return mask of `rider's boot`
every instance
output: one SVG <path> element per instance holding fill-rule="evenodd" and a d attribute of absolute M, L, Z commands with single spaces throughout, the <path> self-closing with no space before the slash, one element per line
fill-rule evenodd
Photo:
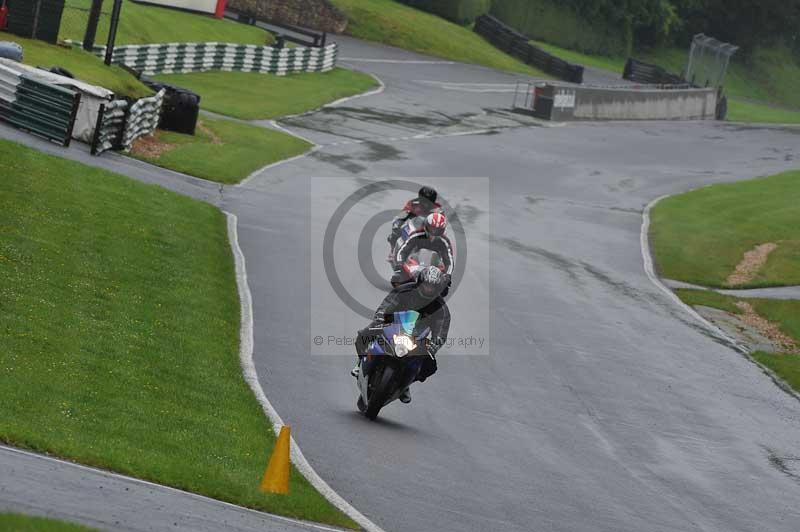
<path fill-rule="evenodd" d="M 411 398 L 410 391 L 409 387 L 407 387 L 400 393 L 399 398 L 399 400 L 403 403 L 407 404 L 411 402 Z"/>

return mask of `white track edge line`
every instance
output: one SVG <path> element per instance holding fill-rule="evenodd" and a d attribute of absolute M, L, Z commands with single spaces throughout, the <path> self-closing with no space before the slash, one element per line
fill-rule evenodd
<path fill-rule="evenodd" d="M 384 63 L 389 64 L 421 64 L 444 65 L 450 65 L 457 64 L 459 62 L 443 60 L 414 60 L 392 59 L 370 58 L 346 57 L 340 57 L 337 61 L 346 62 Z"/>
<path fill-rule="evenodd" d="M 224 211 L 228 219 L 228 235 L 235 262 L 236 278 L 241 307 L 240 360 L 245 379 L 272 423 L 276 435 L 284 424 L 281 418 L 266 396 L 260 384 L 253 357 L 254 342 L 253 327 L 252 295 L 248 286 L 245 258 L 238 241 L 238 218 L 232 213 Z M 307 460 L 293 437 L 291 437 L 291 454 L 293 463 L 303 476 L 331 503 L 368 532 L 385 532 L 381 528 L 361 513 L 330 487 L 313 468 Z"/>
<path fill-rule="evenodd" d="M 343 532 L 342 528 L 335 528 L 311 522 L 291 518 L 249 508 L 196 493 L 183 490 L 169 486 L 89 466 L 71 461 L 0 444 L 0 450 L 9 452 L 37 459 L 61 464 L 85 471 L 134 483 L 157 489 L 165 490 L 195 499 L 217 504 L 234 509 L 257 515 L 264 518 L 277 520 L 328 532 Z"/>
<path fill-rule="evenodd" d="M 670 289 L 663 283 L 655 272 L 654 265 L 650 249 L 649 235 L 650 221 L 650 212 L 659 202 L 668 197 L 668 194 L 657 198 L 652 201 L 647 205 L 642 214 L 642 220 L 640 236 L 640 243 L 644 269 L 649 280 L 671 300 L 705 327 L 716 336 L 728 343 L 743 354 L 749 354 L 750 350 L 701 315 L 689 305 L 685 303 Z"/>
<path fill-rule="evenodd" d="M 322 107 L 333 107 L 354 99 L 366 97 L 375 95 L 380 94 L 385 91 L 386 86 L 382 80 L 375 75 L 371 73 L 365 73 L 370 76 L 377 81 L 378 87 L 364 93 L 342 98 L 328 104 Z"/>

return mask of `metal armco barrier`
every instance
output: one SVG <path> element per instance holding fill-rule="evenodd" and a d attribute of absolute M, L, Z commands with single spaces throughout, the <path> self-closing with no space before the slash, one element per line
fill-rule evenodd
<path fill-rule="evenodd" d="M 91 155 L 98 155 L 113 148 L 121 148 L 127 113 L 129 105 L 127 101 L 123 100 L 115 100 L 101 105 L 91 145 Z"/>
<path fill-rule="evenodd" d="M 316 72 L 329 71 L 335 67 L 338 48 L 335 43 L 319 48 L 298 47 L 294 48 L 279 48 L 267 46 L 215 43 L 173 43 L 169 44 L 135 45 L 119 46 L 115 48 L 112 60 L 113 64 L 121 64 L 147 75 L 153 75 L 163 73 L 184 73 L 214 70 L 269 73 L 280 75 L 299 72 Z M 105 47 L 95 47 L 92 52 L 101 56 L 105 54 Z M 73 41 L 72 45 L 81 45 Z"/>
<path fill-rule="evenodd" d="M 0 64 L 0 119 L 14 126 L 59 143 L 64 146 L 69 146 L 81 96 L 79 92 L 37 81 L 5 64 Z"/>
<path fill-rule="evenodd" d="M 584 67 L 569 63 L 531 44 L 529 39 L 490 15 L 482 15 L 476 19 L 474 31 L 498 48 L 528 64 L 536 67 L 562 80 L 580 84 L 583 80 Z"/>
<path fill-rule="evenodd" d="M 688 83 L 681 76 L 675 75 L 668 72 L 663 68 L 659 66 L 639 61 L 629 57 L 626 63 L 622 78 L 637 83 L 653 84 L 658 85 L 664 84 L 669 85 L 678 85 Z"/>
<path fill-rule="evenodd" d="M 130 151 L 134 141 L 143 136 L 152 134 L 156 129 L 159 123 L 160 115 L 165 92 L 163 88 L 153 97 L 140 99 L 131 105 L 127 117 L 122 135 L 122 139 L 121 144 L 126 151 Z"/>
<path fill-rule="evenodd" d="M 532 113 L 539 118 L 556 121 L 589 120 L 698 120 L 715 119 L 717 112 L 718 91 L 714 88 L 663 88 L 641 87 L 596 87 L 544 84 L 535 87 L 535 98 L 532 103 Z"/>

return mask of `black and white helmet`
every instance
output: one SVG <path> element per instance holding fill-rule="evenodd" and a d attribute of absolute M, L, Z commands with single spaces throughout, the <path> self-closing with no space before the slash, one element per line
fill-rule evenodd
<path fill-rule="evenodd" d="M 420 296 L 426 299 L 433 299 L 441 294 L 448 284 L 446 275 L 438 268 L 434 266 L 428 266 L 419 273 L 417 280 L 417 285 Z"/>

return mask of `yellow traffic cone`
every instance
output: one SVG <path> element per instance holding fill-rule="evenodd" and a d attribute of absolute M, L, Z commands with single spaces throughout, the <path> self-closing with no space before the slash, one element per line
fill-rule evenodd
<path fill-rule="evenodd" d="M 275 446 L 272 453 L 266 470 L 260 485 L 260 491 L 269 493 L 287 494 L 289 490 L 290 460 L 290 426 L 283 426 L 280 432 Z"/>

